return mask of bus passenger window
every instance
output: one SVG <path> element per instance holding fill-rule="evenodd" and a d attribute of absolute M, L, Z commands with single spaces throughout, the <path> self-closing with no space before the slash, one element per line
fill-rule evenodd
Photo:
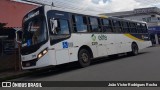
<path fill-rule="evenodd" d="M 146 24 L 142 24 L 142 29 L 143 33 L 147 33 L 147 29 Z"/>
<path fill-rule="evenodd" d="M 87 27 L 88 29 L 87 25 L 87 21 L 86 23 L 87 20 L 86 17 L 85 17 L 78 15 L 73 15 L 72 18 L 73 22 L 73 26 L 74 32 L 87 32 L 88 31 Z"/>
<path fill-rule="evenodd" d="M 129 33 L 130 32 L 128 22 L 122 22 L 123 26 L 122 24 L 123 28 L 123 32 L 125 33 Z"/>
<path fill-rule="evenodd" d="M 111 25 L 111 21 L 107 19 L 102 19 L 102 25 L 103 23 L 102 29 L 103 27 L 103 32 L 112 32 Z"/>
<path fill-rule="evenodd" d="M 55 31 L 56 34 L 58 35 L 62 35 L 69 34 L 69 29 L 68 20 L 59 19 L 58 22 L 58 26 Z"/>
<path fill-rule="evenodd" d="M 91 28 L 91 32 L 100 32 L 99 24 L 98 23 L 98 19 L 96 18 L 90 17 L 89 19 Z"/>
<path fill-rule="evenodd" d="M 136 24 L 134 23 L 130 23 L 130 27 L 131 33 L 137 33 Z"/>
<path fill-rule="evenodd" d="M 122 32 L 122 28 L 121 27 L 120 21 L 114 20 L 113 20 L 114 32 L 121 33 Z"/>
<path fill-rule="evenodd" d="M 142 28 L 140 23 L 137 23 L 137 27 L 138 33 L 142 33 Z"/>

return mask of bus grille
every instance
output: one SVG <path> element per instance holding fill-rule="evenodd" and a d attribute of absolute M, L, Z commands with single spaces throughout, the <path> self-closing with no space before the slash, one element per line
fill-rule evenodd
<path fill-rule="evenodd" d="M 33 60 L 26 61 L 22 61 L 22 66 L 25 67 L 36 66 L 36 62 L 39 61 L 37 59 L 33 59 Z"/>

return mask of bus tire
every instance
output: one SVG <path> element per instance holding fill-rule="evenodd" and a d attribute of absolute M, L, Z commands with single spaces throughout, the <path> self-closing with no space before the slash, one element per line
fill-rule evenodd
<path fill-rule="evenodd" d="M 132 47 L 131 55 L 136 56 L 134 55 L 138 55 L 138 51 L 139 51 L 138 47 L 136 43 L 133 43 L 131 47 Z"/>
<path fill-rule="evenodd" d="M 91 61 L 91 56 L 88 50 L 84 49 L 80 49 L 80 50 L 78 54 L 78 61 L 80 66 L 82 67 L 86 67 L 90 65 Z"/>

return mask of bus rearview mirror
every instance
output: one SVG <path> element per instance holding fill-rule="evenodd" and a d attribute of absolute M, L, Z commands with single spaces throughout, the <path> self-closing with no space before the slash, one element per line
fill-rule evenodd
<path fill-rule="evenodd" d="M 58 23 L 57 20 L 54 20 L 54 27 L 57 28 L 58 27 Z"/>
<path fill-rule="evenodd" d="M 51 30 L 53 33 L 54 34 L 58 33 L 56 31 L 57 26 L 58 28 L 58 23 L 56 19 L 50 19 L 50 22 Z"/>

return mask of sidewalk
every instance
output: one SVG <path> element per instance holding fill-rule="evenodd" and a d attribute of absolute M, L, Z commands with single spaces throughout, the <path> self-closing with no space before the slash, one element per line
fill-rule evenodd
<path fill-rule="evenodd" d="M 31 73 L 31 72 L 27 71 L 23 71 L 19 69 L 22 67 L 19 65 L 20 62 L 18 58 L 18 54 L 16 53 L 14 53 L 10 55 L 5 55 L 5 54 L 2 56 L 0 56 L 0 81 L 4 81 L 17 78 L 18 77 L 22 77 L 27 75 Z"/>
<path fill-rule="evenodd" d="M 0 72 L 0 81 L 5 81 L 18 78 L 21 77 L 22 77 L 32 74 L 34 72 L 26 71 L 14 71 L 8 70 L 10 71 Z"/>
<path fill-rule="evenodd" d="M 46 67 L 46 68 L 35 70 L 34 71 L 24 70 L 19 71 L 11 70 L 0 72 L 0 83 L 2 81 L 6 81 L 14 79 L 23 77 L 37 74 L 44 72 L 46 72 L 48 69 L 48 71 L 53 70 L 51 71 L 55 70 L 53 71 L 57 70 L 55 71 L 60 70 L 55 68 L 53 69 L 54 68 L 51 69 L 50 67 Z"/>

